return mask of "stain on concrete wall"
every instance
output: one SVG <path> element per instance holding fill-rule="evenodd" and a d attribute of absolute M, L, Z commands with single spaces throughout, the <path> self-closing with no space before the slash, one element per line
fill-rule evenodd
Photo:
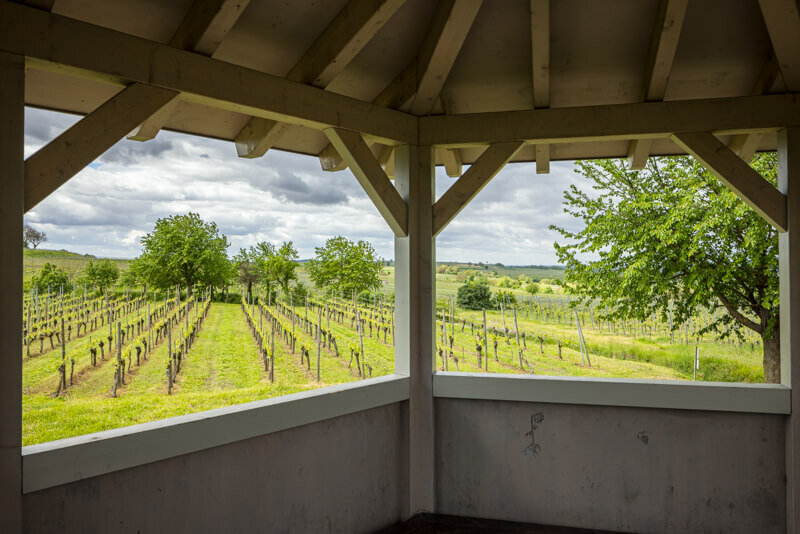
<path fill-rule="evenodd" d="M 442 513 L 628 532 L 657 533 L 715 532 L 724 533 L 785 533 L 785 491 L 784 416 L 770 415 L 606 407 L 478 400 L 436 399 L 437 512 Z"/>

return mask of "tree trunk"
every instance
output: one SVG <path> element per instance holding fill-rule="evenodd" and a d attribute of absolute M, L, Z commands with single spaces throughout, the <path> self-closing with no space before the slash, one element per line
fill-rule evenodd
<path fill-rule="evenodd" d="M 779 328 L 776 326 L 769 338 L 762 336 L 763 348 L 763 361 L 765 380 L 766 383 L 780 383 L 781 379 L 780 364 L 780 339 Z"/>

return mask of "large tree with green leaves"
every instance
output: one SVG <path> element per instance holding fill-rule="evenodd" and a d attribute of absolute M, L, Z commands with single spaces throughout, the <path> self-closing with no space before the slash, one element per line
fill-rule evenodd
<path fill-rule="evenodd" d="M 161 289 L 166 289 L 179 284 L 187 288 L 190 293 L 193 286 L 197 284 L 221 287 L 227 285 L 232 274 L 231 266 L 226 253 L 229 244 L 227 238 L 220 234 L 215 222 L 204 222 L 198 214 L 191 212 L 185 215 L 176 215 L 157 220 L 154 230 L 141 239 L 144 249 L 141 255 L 135 260 L 133 268 L 148 284 Z"/>
<path fill-rule="evenodd" d="M 763 363 L 766 382 L 780 382 L 777 232 L 691 157 L 650 158 L 646 169 L 639 171 L 628 170 L 625 162 L 606 160 L 577 163 L 576 171 L 591 181 L 595 193 L 588 194 L 573 186 L 565 194 L 565 211 L 584 223 L 583 231 L 573 232 L 553 226 L 569 243 L 554 245 L 559 259 L 566 267 L 566 282 L 583 300 L 598 299 L 609 317 L 646 319 L 656 313 L 677 327 L 703 310 L 721 310 L 710 323 L 695 334 L 713 333 L 722 337 L 739 334 L 747 328 L 761 336 L 763 343 Z M 775 153 L 757 155 L 751 165 L 771 183 L 776 184 L 777 160 Z"/>
<path fill-rule="evenodd" d="M 380 287 L 380 274 L 383 262 L 377 256 L 372 246 L 366 241 L 352 242 L 341 235 L 327 240 L 323 247 L 316 247 L 316 256 L 309 261 L 306 268 L 314 284 L 330 293 L 348 296 L 365 290 L 372 291 Z"/>
<path fill-rule="evenodd" d="M 252 284 L 261 283 L 279 287 L 288 294 L 290 290 L 289 283 L 297 278 L 296 274 L 298 254 L 291 241 L 282 243 L 279 248 L 268 242 L 262 242 L 248 249 L 241 249 L 234 258 L 239 282 L 247 287 L 248 294 L 252 293 Z"/>
<path fill-rule="evenodd" d="M 87 284 L 96 284 L 102 288 L 113 284 L 118 279 L 120 274 L 119 269 L 116 263 L 109 259 L 102 259 L 98 260 L 89 260 L 86 265 L 84 271 Z"/>

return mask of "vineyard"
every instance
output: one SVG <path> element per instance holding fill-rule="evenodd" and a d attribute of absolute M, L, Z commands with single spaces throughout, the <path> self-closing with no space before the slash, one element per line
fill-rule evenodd
<path fill-rule="evenodd" d="M 168 292 L 120 286 L 104 291 L 76 286 L 40 293 L 34 290 L 27 294 L 23 306 L 23 420 L 26 445 L 337 384 L 390 374 L 394 371 L 394 311 L 388 283 L 382 293 L 360 301 L 310 294 L 298 303 L 291 295 L 258 288 L 235 302 L 212 302 L 210 290 L 175 287 Z M 694 336 L 694 332 L 715 318 L 710 315 L 696 317 L 689 325 L 672 325 L 655 317 L 647 321 L 608 322 L 592 307 L 572 307 L 564 294 L 530 295 L 517 291 L 514 299 L 500 301 L 499 309 L 469 311 L 458 308 L 450 290 L 438 293 L 436 332 L 436 368 L 445 371 L 756 382 L 764 380 L 758 338 L 718 340 Z M 447 288 L 447 274 L 436 277 Z"/>

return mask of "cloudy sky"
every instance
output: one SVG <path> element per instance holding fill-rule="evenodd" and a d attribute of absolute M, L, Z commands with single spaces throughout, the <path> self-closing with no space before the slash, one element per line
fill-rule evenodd
<path fill-rule="evenodd" d="M 48 241 L 41 247 L 129 259 L 139 254 L 141 237 L 151 231 L 158 218 L 195 211 L 205 220 L 214 221 L 231 242 L 230 254 L 261 241 L 294 241 L 302 259 L 314 256 L 314 247 L 337 235 L 369 241 L 384 259 L 393 259 L 393 235 L 349 170 L 333 173 L 321 171 L 317 159 L 273 150 L 261 159 L 238 159 L 232 143 L 161 131 L 155 139 L 144 143 L 123 140 L 28 213 L 25 222 L 47 233 Z M 574 173 L 570 163 L 552 163 L 550 175 L 536 175 L 534 164 L 509 164 L 437 238 L 437 260 L 499 262 L 510 265 L 556 264 L 553 243 L 558 234 L 547 229 L 551 223 L 575 229 L 577 223 L 562 212 L 562 193 L 571 183 L 586 188 L 586 180 Z M 30 108 L 26 109 L 25 156 L 29 156 L 76 121 L 77 117 Z M 437 168 L 437 197 L 455 182 L 441 168 Z"/>

